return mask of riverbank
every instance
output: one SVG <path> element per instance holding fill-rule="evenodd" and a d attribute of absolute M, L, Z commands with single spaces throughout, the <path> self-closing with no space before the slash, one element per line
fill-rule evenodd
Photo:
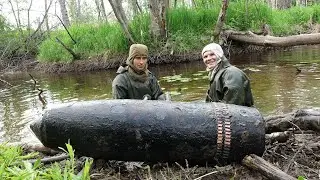
<path fill-rule="evenodd" d="M 94 71 L 98 71 L 117 68 L 126 61 L 127 55 L 126 53 L 122 53 L 111 57 L 102 55 L 92 56 L 85 60 L 78 60 L 70 62 L 40 62 L 35 59 L 28 59 L 23 61 L 15 67 L 5 69 L 3 73 L 9 72 L 26 71 L 34 71 L 46 73 L 54 73 L 77 72 Z M 202 61 L 201 54 L 201 48 L 192 51 L 181 53 L 174 53 L 152 52 L 148 59 L 149 65 L 170 64 L 198 61 Z M 291 49 L 292 47 L 281 48 L 269 47 L 265 47 L 250 45 L 234 45 L 231 47 L 224 47 L 224 50 L 227 57 L 240 55 L 254 53 L 262 53 L 270 51 L 278 51 Z"/>
<path fill-rule="evenodd" d="M 119 67 L 123 63 L 125 63 L 127 56 L 126 54 L 119 54 L 118 56 L 109 58 L 108 59 L 102 56 L 92 57 L 87 60 L 80 60 L 67 63 L 55 62 L 57 63 L 37 63 L 33 68 L 34 70 L 39 71 L 50 73 L 74 72 L 93 71 L 97 71 L 109 69 L 114 69 Z M 153 54 L 149 56 L 148 60 L 151 65 L 175 63 L 188 62 L 193 61 L 197 61 L 201 59 L 200 55 L 197 51 L 193 53 L 183 54 L 182 55 L 164 54 L 156 53 L 158 54 Z"/>

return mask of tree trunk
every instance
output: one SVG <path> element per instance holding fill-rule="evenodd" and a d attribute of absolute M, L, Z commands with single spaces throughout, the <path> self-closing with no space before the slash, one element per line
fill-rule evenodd
<path fill-rule="evenodd" d="M 275 9 L 286 9 L 291 7 L 292 1 L 293 0 L 267 0 L 267 2 L 269 5 L 270 6 Z"/>
<path fill-rule="evenodd" d="M 133 44 L 135 42 L 133 38 L 130 30 L 128 25 L 128 21 L 125 15 L 123 8 L 122 9 L 122 4 L 120 0 L 108 0 L 113 10 L 115 15 L 123 30 L 125 34 L 125 35 L 131 44 Z"/>
<path fill-rule="evenodd" d="M 77 7 L 76 2 L 76 0 L 67 0 L 68 3 L 66 4 L 68 4 L 69 16 L 72 23 L 77 22 L 78 20 L 76 13 L 76 5 Z"/>
<path fill-rule="evenodd" d="M 105 8 L 104 1 L 102 0 L 100 0 L 100 10 L 103 18 L 106 23 L 108 23 L 108 20 Z"/>
<path fill-rule="evenodd" d="M 302 6 L 306 6 L 307 4 L 307 0 L 296 0 L 296 6 L 300 6 L 298 5 Z"/>
<path fill-rule="evenodd" d="M 70 22 L 66 6 L 66 4 L 65 0 L 59 0 L 60 8 L 63 22 L 66 27 L 69 27 L 70 26 Z"/>
<path fill-rule="evenodd" d="M 47 1 L 49 0 L 45 0 L 45 12 L 46 12 L 44 17 L 45 19 L 46 31 L 49 38 L 50 34 L 50 31 L 48 17 L 47 9 L 49 9 L 48 6 L 48 2 Z M 51 5 L 52 0 L 51 0 L 50 5 Z"/>
<path fill-rule="evenodd" d="M 276 9 L 277 6 L 276 3 L 277 0 L 267 0 L 267 1 L 268 4 L 271 8 Z"/>
<path fill-rule="evenodd" d="M 135 17 L 139 12 L 137 4 L 138 3 L 137 0 L 131 0 L 130 2 L 130 6 L 132 10 L 132 14 L 133 12 L 132 17 Z"/>
<path fill-rule="evenodd" d="M 16 0 L 16 6 L 17 12 L 16 10 L 18 22 L 21 27 L 21 21 L 20 14 L 20 10 L 18 2 Z"/>
<path fill-rule="evenodd" d="M 81 20 L 81 0 L 77 0 L 76 3 L 77 1 L 76 8 L 76 18 L 79 23 Z"/>
<path fill-rule="evenodd" d="M 44 22 L 46 22 L 47 32 L 48 30 L 48 36 L 49 34 L 49 25 L 47 21 L 48 21 L 48 13 L 53 1 L 54 0 L 50 0 L 50 4 L 49 5 L 45 5 L 46 9 L 45 8 L 45 13 L 42 20 L 40 22 L 37 28 L 37 29 L 28 37 L 32 39 L 37 33 L 41 28 Z M 45 3 L 47 3 L 46 0 Z"/>
<path fill-rule="evenodd" d="M 252 45 L 271 47 L 287 47 L 301 45 L 307 45 L 320 44 L 320 33 L 309 34 L 291 35 L 293 36 L 281 37 L 269 36 L 257 35 L 249 31 L 250 32 L 241 32 L 229 30 L 228 30 L 224 32 L 224 36 L 229 40 L 236 41 Z"/>
<path fill-rule="evenodd" d="M 31 0 L 29 5 L 27 15 L 28 23 L 28 27 L 27 28 L 29 36 L 30 36 L 31 32 L 30 33 L 31 28 L 30 17 L 30 12 L 32 5 L 33 1 Z"/>
<path fill-rule="evenodd" d="M 95 0 L 95 2 L 98 14 L 98 20 L 102 20 L 107 23 L 108 23 L 107 17 L 104 4 L 103 0 Z"/>
<path fill-rule="evenodd" d="M 10 4 L 12 11 L 12 13 L 15 19 L 17 27 L 17 30 L 18 28 L 21 33 L 22 33 L 21 25 L 20 20 L 19 13 L 19 9 L 17 9 L 17 13 L 15 10 L 13 4 L 11 0 L 8 0 L 8 1 Z"/>
<path fill-rule="evenodd" d="M 224 24 L 225 20 L 226 12 L 228 7 L 229 1 L 230 0 L 223 0 L 222 2 L 222 6 L 218 17 L 216 25 L 214 31 L 213 35 L 214 39 L 215 42 L 219 42 L 220 37 L 220 33 Z"/>
<path fill-rule="evenodd" d="M 194 0 L 192 0 L 192 7 L 197 7 L 196 1 Z"/>
<path fill-rule="evenodd" d="M 95 0 L 96 7 L 98 15 L 98 20 L 101 20 L 101 11 L 100 4 L 99 0 Z"/>
<path fill-rule="evenodd" d="M 162 40 L 166 40 L 167 36 L 166 17 L 166 13 L 169 3 L 169 1 L 167 0 L 149 0 L 149 6 L 151 14 L 151 30 L 152 36 L 156 38 L 156 39 L 160 38 Z"/>
<path fill-rule="evenodd" d="M 291 7 L 292 1 L 293 0 L 278 0 L 277 3 L 277 8 L 280 9 L 287 9 Z"/>

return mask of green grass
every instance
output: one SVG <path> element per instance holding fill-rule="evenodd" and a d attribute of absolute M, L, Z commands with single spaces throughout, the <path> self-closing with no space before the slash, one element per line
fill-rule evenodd
<path fill-rule="evenodd" d="M 264 3 L 250 3 L 247 5 L 243 2 L 231 2 L 228 9 L 227 14 L 227 20 L 226 24 L 230 27 L 237 30 L 244 31 L 249 29 L 254 30 L 255 30 L 259 29 L 262 24 L 265 23 L 269 24 L 272 20 L 273 16 L 272 10 L 269 6 Z"/>
<path fill-rule="evenodd" d="M 0 144 L 0 179 L 20 179 L 35 180 L 40 179 L 63 180 L 77 180 L 75 179 L 84 180 L 90 180 L 89 171 L 92 161 L 86 161 L 84 166 L 83 171 L 80 175 L 77 175 L 75 171 L 75 164 L 74 151 L 70 144 L 66 144 L 67 150 L 64 151 L 69 154 L 70 158 L 68 161 L 67 159 L 64 166 L 63 166 L 57 162 L 49 166 L 45 166 L 41 163 L 39 158 L 33 165 L 28 159 L 32 159 L 38 157 L 38 153 L 32 153 L 24 155 L 23 151 L 21 147 L 11 147 L 4 144 Z"/>
<path fill-rule="evenodd" d="M 57 42 L 56 37 L 60 39 L 65 45 L 73 50 L 76 54 L 80 54 L 83 59 L 96 55 L 108 52 L 124 52 L 127 48 L 127 42 L 119 24 L 102 24 L 98 25 L 90 24 L 78 24 L 70 27 L 69 31 L 76 43 L 75 44 L 65 30 L 61 30 L 57 31 L 52 34 L 50 39 L 45 40 L 39 47 L 39 53 L 38 57 L 39 61 L 56 62 L 62 61 L 63 62 L 70 62 L 73 60 L 71 55 L 62 45 Z"/>
<path fill-rule="evenodd" d="M 65 30 L 59 30 L 51 33 L 51 37 L 44 41 L 39 48 L 38 59 L 43 62 L 69 62 L 73 61 L 72 56 L 56 41 L 55 36 L 60 39 L 77 54 L 81 55 L 81 59 L 88 59 L 88 57 L 97 56 L 102 54 L 106 54 L 110 55 L 127 52 L 129 45 L 118 23 L 112 24 L 75 24 L 68 29 L 77 43 L 74 43 L 68 35 Z M 315 5 L 307 7 L 294 7 L 284 10 L 278 10 L 272 9 L 267 5 L 260 1 L 246 4 L 246 0 L 238 0 L 230 2 L 226 18 L 225 28 L 243 31 L 251 30 L 252 31 L 258 31 L 264 22 L 270 25 L 275 36 L 280 36 L 297 34 L 307 32 L 310 22 L 316 23 L 320 23 L 320 5 Z M 185 53 L 202 47 L 210 41 L 221 6 L 221 1 L 212 0 L 214 3 L 209 4 L 203 1 L 197 0 L 198 7 L 193 8 L 181 5 L 174 9 L 170 9 L 167 14 L 168 41 L 170 45 L 171 50 L 178 53 Z M 142 43 L 148 45 L 151 51 L 160 50 L 165 42 L 159 42 L 150 35 L 150 16 L 147 14 L 142 14 L 134 17 L 130 24 L 130 28 L 137 43 Z"/>

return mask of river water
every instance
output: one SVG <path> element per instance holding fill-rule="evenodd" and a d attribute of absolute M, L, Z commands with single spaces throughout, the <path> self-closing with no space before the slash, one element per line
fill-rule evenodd
<path fill-rule="evenodd" d="M 91 72 L 56 74 L 48 74 L 33 72 L 25 73 L 17 73 L 7 74 L 0 77 L 10 83 L 12 86 L 6 85 L 0 81 L 0 142 L 33 142 L 37 141 L 36 137 L 32 134 L 28 126 L 33 120 L 41 118 L 45 109 L 50 108 L 61 103 L 90 100 L 107 99 L 111 99 L 111 85 L 116 69 L 97 72 Z M 231 57 L 230 62 L 244 71 L 248 75 L 250 79 L 256 107 L 264 116 L 290 112 L 296 108 L 320 107 L 320 46 L 300 46 L 289 50 L 273 51 L 262 53 L 248 54 Z M 170 92 L 173 101 L 204 101 L 204 97 L 208 86 L 207 72 L 204 71 L 205 67 L 201 61 L 185 63 L 153 66 L 149 68 L 157 76 L 161 86 L 165 92 Z M 46 106 L 39 100 L 37 88 L 44 91 L 41 95 L 46 102 Z M 37 83 L 30 77 L 29 73 L 33 76 Z"/>

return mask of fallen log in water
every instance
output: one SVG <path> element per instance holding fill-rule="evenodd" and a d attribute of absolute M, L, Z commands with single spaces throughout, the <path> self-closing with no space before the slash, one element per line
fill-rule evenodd
<path fill-rule="evenodd" d="M 128 100 L 103 100 L 97 101 L 78 102 L 71 104 L 65 104 L 57 108 L 47 110 L 41 120 L 37 121 L 30 125 L 34 133 L 45 146 L 51 148 L 65 147 L 65 145 L 70 139 L 70 143 L 78 154 L 92 157 L 112 160 L 158 162 L 175 162 L 184 163 L 186 158 L 190 164 L 200 164 L 211 163 L 225 164 L 236 161 L 240 162 L 245 155 L 253 153 L 261 156 L 265 149 L 265 127 L 263 118 L 256 108 L 219 103 L 202 103 L 180 102 L 156 101 Z"/>
<path fill-rule="evenodd" d="M 267 35 L 266 36 L 262 35 L 258 35 L 251 32 L 245 32 L 229 30 L 225 30 L 223 34 L 230 41 L 234 41 L 248 44 L 253 45 L 269 47 L 288 47 L 301 45 L 305 45 L 320 44 L 320 33 L 304 34 L 295 35 L 283 37 L 278 37 Z"/>

